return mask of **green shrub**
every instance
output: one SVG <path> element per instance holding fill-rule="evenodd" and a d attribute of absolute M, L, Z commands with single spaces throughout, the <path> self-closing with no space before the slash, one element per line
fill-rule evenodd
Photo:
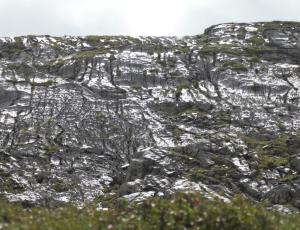
<path fill-rule="evenodd" d="M 259 46 L 247 45 L 244 47 L 244 51 L 246 55 L 251 56 L 258 56 L 264 53 L 266 53 L 274 51 L 275 50 L 271 47 L 265 46 Z"/>
<path fill-rule="evenodd" d="M 96 46 L 100 44 L 101 42 L 100 38 L 101 40 L 101 38 L 102 37 L 98 36 L 90 35 L 92 36 L 88 36 L 84 39 L 86 39 L 87 43 L 93 46 Z"/>
<path fill-rule="evenodd" d="M 185 134 L 184 133 L 184 131 L 176 126 L 172 127 L 171 127 L 170 131 L 171 131 L 173 135 L 172 135 L 176 140 L 180 140 L 181 135 Z"/>
<path fill-rule="evenodd" d="M 279 166 L 286 166 L 289 162 L 289 161 L 288 157 L 286 157 L 276 156 L 278 157 L 266 155 L 261 155 L 260 158 L 259 162 L 260 164 L 260 168 L 265 169 L 273 169 Z"/>
<path fill-rule="evenodd" d="M 280 30 L 289 28 L 294 27 L 300 27 L 300 23 L 299 22 L 289 21 L 272 21 L 270 22 L 266 22 L 262 27 L 263 30 Z"/>
<path fill-rule="evenodd" d="M 10 43 L 4 45 L 1 50 L 3 55 L 9 58 L 12 58 L 19 54 L 26 49 L 26 48 L 23 43 L 21 37 L 15 37 L 14 40 L 14 42 Z"/>
<path fill-rule="evenodd" d="M 15 41 L 14 44 L 14 48 L 19 49 L 24 49 L 25 47 L 22 41 L 22 38 L 20 37 L 15 37 L 14 40 Z"/>
<path fill-rule="evenodd" d="M 55 191 L 59 193 L 64 192 L 65 192 L 71 189 L 71 186 L 70 185 L 65 183 L 64 181 L 56 180 L 55 180 L 52 186 L 52 187 Z"/>
<path fill-rule="evenodd" d="M 23 63 L 11 63 L 7 65 L 7 69 L 8 68 L 15 71 L 18 74 L 25 77 L 25 78 L 28 77 L 32 76 L 34 73 L 34 72 L 33 68 L 28 65 L 29 64 Z"/>
<path fill-rule="evenodd" d="M 57 146 L 47 146 L 46 149 L 46 153 L 49 154 L 53 154 L 59 151 L 59 147 Z"/>
<path fill-rule="evenodd" d="M 73 60 L 82 61 L 82 60 L 94 58 L 97 55 L 102 55 L 107 53 L 111 51 L 111 49 L 109 48 L 101 47 L 103 48 L 98 48 L 94 50 L 84 51 L 80 51 L 75 53 L 72 57 Z"/>
<path fill-rule="evenodd" d="M 189 89 L 193 87 L 193 84 L 192 83 L 188 81 L 186 81 L 179 83 L 176 87 L 175 94 L 175 98 L 178 100 L 180 97 L 182 93 L 181 91 L 184 89 Z"/>
<path fill-rule="evenodd" d="M 247 42 L 254 46 L 261 46 L 265 44 L 265 42 L 263 38 L 261 37 L 253 36 L 255 37 L 252 37 L 246 40 Z"/>
<path fill-rule="evenodd" d="M 219 68 L 220 71 L 224 71 L 228 69 L 230 69 L 234 71 L 241 72 L 246 72 L 248 71 L 247 67 L 242 64 L 242 63 L 235 61 L 227 61 L 223 63 L 222 67 Z"/>
<path fill-rule="evenodd" d="M 142 90 L 142 86 L 138 85 L 131 85 L 131 87 L 130 85 L 131 89 L 135 90 L 133 91 L 138 91 Z"/>
<path fill-rule="evenodd" d="M 29 83 L 34 87 L 39 86 L 48 87 L 56 83 L 56 82 L 52 80 L 47 80 L 49 81 L 41 82 L 35 82 L 33 81 Z"/>
<path fill-rule="evenodd" d="M 227 203 L 217 200 L 212 201 L 204 198 L 200 195 L 196 193 L 179 193 L 169 199 L 163 198 L 151 198 L 146 200 L 139 204 L 134 204 L 130 206 L 125 203 L 119 203 L 105 211 L 97 211 L 94 205 L 87 205 L 83 208 L 79 209 L 71 205 L 66 205 L 62 207 L 50 209 L 46 208 L 41 208 L 23 209 L 20 205 L 8 203 L 4 201 L 0 201 L 0 225 L 2 229 L 39 229 L 70 230 L 101 229 L 141 229 L 145 230 L 156 229 L 201 229 L 216 230 L 221 229 L 225 230 L 240 229 L 250 230 L 279 229 L 300 229 L 300 223 L 299 214 L 291 215 L 283 215 L 274 212 L 268 211 L 262 206 L 253 204 L 240 197 L 235 197 L 231 203 Z"/>
<path fill-rule="evenodd" d="M 249 61 L 253 63 L 260 63 L 261 61 L 262 60 L 258 57 L 256 56 L 252 56 L 254 57 L 251 57 Z"/>
<path fill-rule="evenodd" d="M 206 44 L 200 49 L 201 54 L 206 55 L 213 55 L 219 53 L 224 53 L 237 56 L 242 54 L 242 51 L 238 50 L 237 47 L 235 47 L 231 45 L 227 45 L 223 44 L 224 45 L 217 44 L 209 45 L 211 44 Z"/>
<path fill-rule="evenodd" d="M 258 167 L 262 169 L 272 169 L 281 166 L 286 166 L 289 162 L 290 158 L 299 151 L 300 146 L 292 145 L 288 145 L 287 142 L 290 137 L 286 135 L 282 135 L 270 140 L 262 138 L 256 137 L 253 135 L 251 136 L 246 136 L 242 137 L 244 141 L 247 145 L 249 149 L 252 153 L 256 153 L 258 157 L 258 163 L 259 163 Z M 295 143 L 300 143 L 300 135 L 296 135 L 292 137 L 295 141 Z"/>
<path fill-rule="evenodd" d="M 4 192 L 16 193 L 21 192 L 25 189 L 20 185 L 7 174 L 4 173 L 0 171 L 0 192 Z"/>

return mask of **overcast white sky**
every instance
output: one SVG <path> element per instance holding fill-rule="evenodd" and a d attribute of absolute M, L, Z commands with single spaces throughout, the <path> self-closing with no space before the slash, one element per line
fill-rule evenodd
<path fill-rule="evenodd" d="M 300 0 L 0 0 L 0 36 L 10 36 L 34 34 L 40 35 L 44 34 L 55 35 L 148 35 L 190 35 L 201 34 L 205 28 L 211 25 L 226 22 L 246 22 L 280 20 L 300 21 Z"/>

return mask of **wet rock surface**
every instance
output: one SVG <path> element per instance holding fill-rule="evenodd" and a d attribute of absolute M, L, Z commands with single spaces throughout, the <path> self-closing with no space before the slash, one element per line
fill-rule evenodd
<path fill-rule="evenodd" d="M 136 201 L 152 196 L 167 196 L 175 191 L 198 190 L 206 196 L 229 200 L 236 194 L 242 193 L 250 199 L 269 202 L 270 206 L 287 205 L 296 209 L 300 206 L 297 193 L 299 185 L 300 123 L 299 103 L 300 73 L 300 24 L 289 22 L 270 22 L 249 24 L 222 24 L 208 28 L 203 35 L 179 38 L 173 37 L 115 37 L 103 36 L 71 37 L 31 36 L 0 39 L 0 195 L 12 201 L 22 201 L 32 205 L 66 202 L 82 203 L 110 195 Z"/>

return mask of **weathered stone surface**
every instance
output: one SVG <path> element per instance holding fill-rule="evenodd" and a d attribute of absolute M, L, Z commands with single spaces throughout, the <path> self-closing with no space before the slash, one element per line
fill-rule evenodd
<path fill-rule="evenodd" d="M 292 187 L 285 185 L 281 185 L 273 189 L 268 193 L 266 195 L 267 199 L 271 201 L 274 204 L 285 204 L 289 202 L 293 199 L 295 191 Z"/>
<path fill-rule="evenodd" d="M 300 157 L 297 157 L 292 159 L 290 165 L 291 163 L 291 168 L 298 172 L 299 174 L 300 172 Z"/>

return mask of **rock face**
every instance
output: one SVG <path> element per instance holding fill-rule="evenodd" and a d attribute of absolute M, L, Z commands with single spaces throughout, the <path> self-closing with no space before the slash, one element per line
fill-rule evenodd
<path fill-rule="evenodd" d="M 291 22 L 270 22 L 249 24 L 222 24 L 208 28 L 203 35 L 179 38 L 173 37 L 113 37 L 103 36 L 71 37 L 31 36 L 0 39 L 0 195 L 12 201 L 25 201 L 34 204 L 42 204 L 46 202 L 72 202 L 81 203 L 111 194 L 131 200 L 139 200 L 151 196 L 165 196 L 181 190 L 199 190 L 205 195 L 218 197 L 227 200 L 236 194 L 243 194 L 251 199 L 269 201 L 270 205 L 289 204 L 299 207 L 299 202 L 295 192 L 299 183 L 300 125 L 299 107 L 300 97 L 300 24 Z"/>

